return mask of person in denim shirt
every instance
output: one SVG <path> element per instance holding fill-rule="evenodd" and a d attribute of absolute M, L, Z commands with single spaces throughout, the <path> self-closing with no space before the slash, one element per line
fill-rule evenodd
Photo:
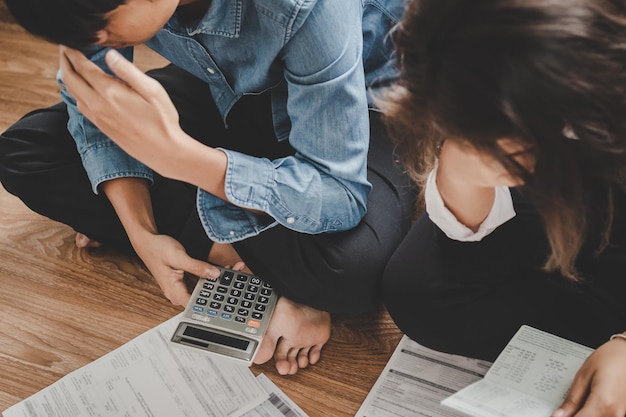
<path fill-rule="evenodd" d="M 272 284 L 281 297 L 256 362 L 264 362 L 274 356 L 279 373 L 292 373 L 317 361 L 330 332 L 330 313 L 357 314 L 376 306 L 380 274 L 391 252 L 409 227 L 413 189 L 397 165 L 378 114 L 373 110 L 376 94 L 396 77 L 390 30 L 401 17 L 405 0 L 254 0 L 109 0 L 103 1 L 19 0 L 6 3 L 24 28 L 62 46 L 59 78 L 64 103 L 29 114 L 4 133 L 0 145 L 2 184 L 34 210 L 76 229 L 78 246 L 108 245 L 139 255 L 172 303 L 185 305 L 190 298 L 182 276 L 185 272 L 213 278 L 218 272 L 210 263 L 250 269 Z M 144 74 L 131 64 L 134 45 L 144 43 L 173 64 Z"/>

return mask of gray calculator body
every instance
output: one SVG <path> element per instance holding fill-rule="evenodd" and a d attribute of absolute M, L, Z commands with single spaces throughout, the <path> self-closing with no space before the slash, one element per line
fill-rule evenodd
<path fill-rule="evenodd" d="M 278 298 L 273 289 L 257 276 L 238 271 L 221 268 L 221 275 L 217 280 L 200 279 L 196 285 L 176 330 L 171 339 L 172 344 L 198 349 L 251 365 L 265 333 Z"/>

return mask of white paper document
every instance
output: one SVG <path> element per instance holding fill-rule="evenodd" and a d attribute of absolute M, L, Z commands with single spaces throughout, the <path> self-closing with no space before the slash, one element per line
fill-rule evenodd
<path fill-rule="evenodd" d="M 3 417 L 216 417 L 239 416 L 268 399 L 268 393 L 246 365 L 219 358 L 200 352 L 172 347 L 168 342 L 178 323 L 180 316 L 176 316 L 91 363 L 69 374 L 53 384 L 3 412 Z"/>
<path fill-rule="evenodd" d="M 441 400 L 483 377 L 492 363 L 461 356 L 442 353 L 424 347 L 413 341 L 405 335 L 399 343 L 383 371 L 360 408 L 355 417 L 455 417 L 464 415 L 439 405 Z"/>
<path fill-rule="evenodd" d="M 308 415 L 279 389 L 276 385 L 263 374 L 260 374 L 257 378 L 270 397 L 267 400 L 252 410 L 244 414 L 242 417 L 308 417 Z"/>
<path fill-rule="evenodd" d="M 593 350 L 589 348 L 528 326 L 522 326 L 500 355 L 484 378 L 444 400 L 442 404 L 476 417 L 549 417 L 554 410 L 559 407 L 565 398 L 576 373 L 585 360 Z"/>

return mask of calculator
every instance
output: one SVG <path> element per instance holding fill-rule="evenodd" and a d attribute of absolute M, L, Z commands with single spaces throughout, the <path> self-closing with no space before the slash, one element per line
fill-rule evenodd
<path fill-rule="evenodd" d="M 257 276 L 243 272 L 220 267 L 221 275 L 215 280 L 199 279 L 193 290 L 190 300 L 183 313 L 177 328 L 171 339 L 172 344 L 194 348 L 251 365 L 267 328 L 278 298 L 270 285 Z"/>

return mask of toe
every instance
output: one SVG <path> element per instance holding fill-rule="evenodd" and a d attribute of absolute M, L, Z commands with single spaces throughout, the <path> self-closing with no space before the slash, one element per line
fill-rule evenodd
<path fill-rule="evenodd" d="M 297 363 L 299 368 L 306 368 L 309 364 L 310 363 L 309 358 L 309 353 L 311 349 L 312 348 L 302 348 L 298 353 L 297 359 Z"/>
<path fill-rule="evenodd" d="M 297 371 L 297 366 L 296 357 L 299 349 L 293 349 L 291 344 L 285 339 L 281 338 L 278 342 L 274 355 L 275 363 L 277 371 L 282 375 L 293 374 Z"/>
<path fill-rule="evenodd" d="M 323 345 L 314 345 L 310 350 L 308 354 L 308 360 L 311 365 L 312 365 L 316 364 L 319 360 L 321 356 L 321 352 Z"/>
<path fill-rule="evenodd" d="M 82 248 L 90 247 L 94 248 L 96 247 L 100 247 L 101 245 L 100 243 L 96 241 L 91 239 L 87 236 L 81 233 L 77 233 L 75 237 L 75 243 L 77 247 Z"/>
<path fill-rule="evenodd" d="M 272 335 L 268 333 L 265 336 L 262 341 L 258 351 L 254 359 L 254 364 L 262 364 L 266 362 L 272 358 L 276 349 L 277 342 L 276 338 Z"/>

